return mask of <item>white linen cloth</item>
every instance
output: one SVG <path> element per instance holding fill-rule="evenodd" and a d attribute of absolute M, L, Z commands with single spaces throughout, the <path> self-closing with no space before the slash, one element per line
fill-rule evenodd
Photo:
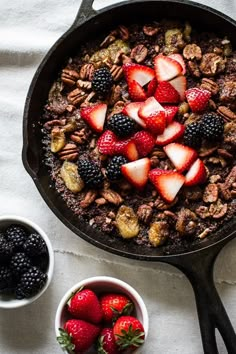
<path fill-rule="evenodd" d="M 80 0 L 0 0 L 0 122 L 1 126 L 0 133 L 0 214 L 16 214 L 27 217 L 40 225 L 49 235 L 55 251 L 55 272 L 51 286 L 39 300 L 30 306 L 16 310 L 0 310 L 0 354 L 11 354 L 47 354 L 59 354 L 61 351 L 55 339 L 54 328 L 55 312 L 60 299 L 67 289 L 80 280 L 95 275 L 105 275 L 114 276 L 128 282 L 138 290 L 146 303 L 150 317 L 150 332 L 142 354 L 171 354 L 175 353 L 188 354 L 202 354 L 202 347 L 193 293 L 190 284 L 183 275 L 172 267 L 157 263 L 140 262 L 119 257 L 100 250 L 82 240 L 65 227 L 55 216 L 42 199 L 29 175 L 24 170 L 21 159 L 22 141 L 22 117 L 25 99 L 31 80 L 38 65 L 50 47 L 71 25 L 79 8 Z M 215 270 L 216 284 L 234 326 L 236 329 L 236 240 L 234 240 L 220 253 Z M 232 17 L 236 15 L 236 0 L 212 0 L 210 5 Z M 106 1 L 96 0 L 93 8 L 97 9 L 113 3 L 113 0 Z M 219 339 L 219 354 L 227 353 L 221 339 Z M 202 3 L 209 4 L 208 0 L 198 0 Z"/>

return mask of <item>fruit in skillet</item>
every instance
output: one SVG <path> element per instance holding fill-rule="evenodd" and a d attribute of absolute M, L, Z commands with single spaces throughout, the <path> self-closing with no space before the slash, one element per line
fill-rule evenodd
<path fill-rule="evenodd" d="M 140 108 L 138 112 L 138 114 L 144 121 L 148 130 L 154 134 L 160 134 L 164 131 L 166 124 L 166 114 L 165 110 L 154 97 L 149 97 L 143 104 Z"/>
<path fill-rule="evenodd" d="M 134 306 L 130 299 L 125 295 L 124 294 L 110 293 L 106 293 L 100 297 L 100 302 L 102 310 L 103 315 L 103 319 L 108 323 L 114 323 L 114 321 L 118 319 L 120 316 L 125 315 L 129 315 L 133 312 Z"/>
<path fill-rule="evenodd" d="M 103 317 L 101 306 L 96 294 L 91 290 L 89 289 L 83 289 L 78 291 L 74 294 L 72 296 L 68 301 L 67 304 L 67 308 L 70 314 L 76 318 L 90 322 L 94 324 L 99 324 L 102 319 L 102 315 Z"/>
<path fill-rule="evenodd" d="M 146 184 L 148 180 L 148 172 L 149 174 L 151 164 L 150 159 L 146 158 L 145 158 L 131 162 L 128 163 L 121 166 L 121 171 L 124 177 L 133 185 L 138 189 L 141 190 Z"/>
<path fill-rule="evenodd" d="M 206 181 L 207 175 L 205 166 L 203 162 L 199 159 L 197 159 L 190 168 L 186 175 L 185 176 L 185 185 L 188 186 L 193 186 L 204 183 Z"/>
<path fill-rule="evenodd" d="M 85 321 L 77 319 L 69 319 L 65 324 L 63 329 L 59 329 L 60 334 L 57 338 L 58 342 L 63 350 L 65 350 L 69 353 L 83 354 L 93 345 L 96 340 L 98 336 L 100 331 L 100 327 Z"/>
<path fill-rule="evenodd" d="M 136 318 L 132 316 L 121 316 L 115 323 L 113 328 L 113 332 L 115 339 L 116 343 L 121 350 L 129 349 L 130 350 L 134 350 L 141 346 L 144 342 L 145 336 L 144 329 L 142 323 Z"/>
<path fill-rule="evenodd" d="M 182 172 L 188 169 L 196 159 L 197 157 L 197 152 L 193 149 L 187 146 L 177 143 L 172 143 L 165 146 L 164 149 L 165 152 L 177 170 L 177 171 Z"/>
<path fill-rule="evenodd" d="M 107 105 L 103 103 L 100 103 L 95 105 L 83 108 L 80 111 L 81 117 L 95 132 L 100 133 L 103 131 L 104 122 L 106 117 Z"/>
<path fill-rule="evenodd" d="M 194 112 L 200 112 L 204 111 L 207 106 L 208 103 L 212 93 L 207 90 L 201 89 L 196 87 L 186 90 L 185 92 L 186 98 L 193 113 Z"/>
<path fill-rule="evenodd" d="M 169 56 L 165 56 L 161 54 L 158 54 L 154 59 L 154 65 L 156 77 L 158 81 L 168 81 L 181 74 L 182 74 L 183 68 L 181 64 L 177 61 Z"/>
<path fill-rule="evenodd" d="M 99 336 L 98 341 L 97 349 L 98 354 L 118 354 L 121 352 L 118 350 L 118 346 L 116 344 L 115 339 L 112 328 L 103 328 Z"/>

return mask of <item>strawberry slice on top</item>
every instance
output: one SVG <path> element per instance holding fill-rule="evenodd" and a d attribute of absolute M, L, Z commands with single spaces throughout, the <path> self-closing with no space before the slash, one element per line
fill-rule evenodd
<path fill-rule="evenodd" d="M 103 130 L 105 119 L 106 118 L 107 104 L 101 103 L 98 104 L 80 109 L 80 114 L 82 119 L 84 119 L 89 126 L 95 131 L 99 133 L 101 133 Z"/>
<path fill-rule="evenodd" d="M 156 144 L 160 146 L 163 146 L 173 142 L 183 136 L 185 130 L 185 126 L 176 121 L 174 121 L 167 126 L 162 134 L 157 136 L 156 140 Z"/>
<path fill-rule="evenodd" d="M 115 134 L 111 131 L 110 130 L 106 130 L 99 138 L 97 142 L 97 146 L 100 153 L 103 154 L 113 156 L 115 153 L 114 146 L 115 148 L 115 143 L 117 142 L 117 138 Z"/>
<path fill-rule="evenodd" d="M 171 123 L 175 117 L 178 111 L 178 106 L 167 105 L 163 105 L 164 110 L 165 108 L 166 114 L 166 123 L 167 125 Z"/>
<path fill-rule="evenodd" d="M 144 89 L 137 81 L 133 80 L 128 85 L 128 90 L 130 97 L 133 101 L 139 101 L 137 102 L 144 101 L 145 101 L 147 97 L 146 93 Z"/>
<path fill-rule="evenodd" d="M 157 190 L 164 201 L 168 203 L 172 203 L 174 200 L 177 194 L 183 185 L 185 181 L 185 177 L 179 173 L 174 171 L 168 170 L 163 170 L 156 168 L 158 169 L 154 169 L 149 172 L 149 178 Z"/>
<path fill-rule="evenodd" d="M 141 118 L 145 121 L 146 126 L 148 130 L 155 134 L 160 134 L 164 131 L 166 124 L 166 113 L 164 109 L 154 97 L 149 97 L 143 104 L 139 110 L 138 113 Z"/>
<path fill-rule="evenodd" d="M 144 121 L 139 117 L 138 112 L 141 107 L 144 104 L 141 102 L 132 102 L 128 104 L 123 108 L 122 112 L 132 119 L 137 123 L 144 128 L 146 127 L 146 125 Z"/>
<path fill-rule="evenodd" d="M 123 65 L 123 69 L 126 80 L 128 84 L 128 86 L 133 82 L 131 81 L 136 81 L 137 83 L 143 87 L 153 79 L 155 78 L 155 71 L 151 68 L 147 66 L 142 65 L 133 63 L 128 63 Z"/>
<path fill-rule="evenodd" d="M 207 90 L 194 87 L 195 88 L 191 88 L 186 91 L 185 92 L 186 97 L 192 112 L 200 112 L 204 111 L 207 106 L 208 103 L 211 96 L 211 92 Z"/>
<path fill-rule="evenodd" d="M 189 170 L 185 176 L 185 185 L 188 186 L 193 186 L 204 183 L 206 181 L 207 177 L 206 169 L 204 164 L 201 159 L 197 159 L 192 165 Z"/>
<path fill-rule="evenodd" d="M 138 159 L 139 157 L 138 151 L 136 147 L 135 142 L 130 139 L 123 139 L 116 141 L 116 143 L 114 145 L 114 155 L 121 155 L 125 157 L 130 161 L 134 161 Z"/>
<path fill-rule="evenodd" d="M 122 165 L 121 168 L 122 173 L 127 180 L 138 189 L 142 189 L 146 184 L 148 180 L 148 176 L 150 169 L 151 163 L 149 159 L 148 158 L 144 158 L 136 161 L 135 161 Z"/>
<path fill-rule="evenodd" d="M 148 155 L 152 150 L 155 144 L 155 140 L 153 136 L 150 132 L 143 130 L 138 132 L 133 136 L 133 139 L 134 141 L 139 154 L 139 157 L 144 157 Z"/>
<path fill-rule="evenodd" d="M 186 68 L 184 60 L 182 55 L 177 53 L 174 53 L 167 56 L 177 61 L 182 67 L 182 75 L 185 75 L 186 73 Z"/>
<path fill-rule="evenodd" d="M 164 151 L 175 167 L 179 172 L 182 172 L 188 169 L 197 158 L 197 152 L 193 149 L 188 146 L 183 145 L 178 143 L 170 143 L 164 147 Z"/>
<path fill-rule="evenodd" d="M 168 81 L 181 74 L 183 70 L 182 65 L 177 61 L 168 56 L 164 56 L 163 54 L 158 54 L 154 59 L 154 65 L 157 81 Z"/>
<path fill-rule="evenodd" d="M 179 103 L 180 99 L 180 96 L 176 89 L 168 82 L 167 81 L 163 81 L 158 84 L 158 85 L 154 95 L 157 101 L 161 103 Z"/>
<path fill-rule="evenodd" d="M 169 82 L 178 93 L 180 98 L 180 101 L 184 101 L 185 97 L 185 93 L 187 86 L 187 81 L 186 77 L 181 75 L 175 78 L 170 81 Z"/>

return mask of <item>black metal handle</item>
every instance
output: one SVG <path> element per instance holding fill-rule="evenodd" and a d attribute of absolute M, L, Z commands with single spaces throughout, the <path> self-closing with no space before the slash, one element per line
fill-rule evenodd
<path fill-rule="evenodd" d="M 204 249 L 199 252 L 196 252 L 189 255 L 184 255 L 179 259 L 173 260 L 169 263 L 176 266 L 178 268 L 185 274 L 191 283 L 195 294 L 197 308 L 202 339 L 204 354 L 219 354 L 217 347 L 215 330 L 218 329 L 222 337 L 229 354 L 236 354 L 236 334 L 220 298 L 214 284 L 213 273 L 214 264 L 217 256 L 224 245 L 227 241 L 224 244 L 220 243 L 215 245 L 209 249 Z"/>
<path fill-rule="evenodd" d="M 82 23 L 92 17 L 96 15 L 97 13 L 92 7 L 94 0 L 82 0 L 80 7 L 72 27 L 80 25 Z"/>

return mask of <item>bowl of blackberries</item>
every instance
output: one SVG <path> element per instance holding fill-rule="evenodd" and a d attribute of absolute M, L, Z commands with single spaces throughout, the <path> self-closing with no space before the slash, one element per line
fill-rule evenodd
<path fill-rule="evenodd" d="M 5 216 L 0 216 L 0 308 L 15 308 L 24 306 L 31 303 L 40 297 L 45 291 L 51 282 L 54 265 L 54 253 L 49 239 L 43 230 L 33 222 L 25 218 L 18 216 L 7 215 Z"/>

